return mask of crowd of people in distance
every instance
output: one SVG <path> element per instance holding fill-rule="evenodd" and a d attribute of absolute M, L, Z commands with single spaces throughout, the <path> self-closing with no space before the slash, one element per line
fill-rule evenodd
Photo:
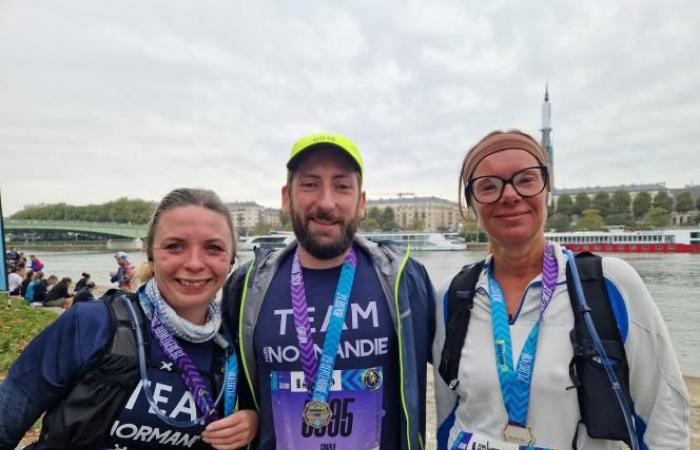
<path fill-rule="evenodd" d="M 94 292 L 97 285 L 90 279 L 90 274 L 85 272 L 72 289 L 73 280 L 69 277 L 60 278 L 53 274 L 45 276 L 43 263 L 34 255 L 30 255 L 30 267 L 26 268 L 26 260 L 21 252 L 17 252 L 13 246 L 6 256 L 6 261 L 14 262 L 8 265 L 8 292 L 10 296 L 23 298 L 29 306 L 38 307 L 58 307 L 66 309 L 73 305 L 74 303 L 95 300 Z"/>
<path fill-rule="evenodd" d="M 6 265 L 8 272 L 8 291 L 10 296 L 23 298 L 29 306 L 40 307 L 58 307 L 66 309 L 75 303 L 95 300 L 95 293 L 96 286 L 89 273 L 83 272 L 81 277 L 71 290 L 73 280 L 69 277 L 60 278 L 53 274 L 46 276 L 44 271 L 45 265 L 36 255 L 31 254 L 28 261 L 22 252 L 17 251 L 15 247 L 11 247 L 6 256 Z M 110 280 L 119 289 L 126 292 L 132 292 L 136 275 L 136 268 L 129 260 L 129 254 L 119 251 L 113 255 L 117 263 L 117 270 L 110 273 Z"/>
<path fill-rule="evenodd" d="M 60 278 L 54 274 L 45 277 L 43 262 L 33 253 L 28 261 L 22 252 L 17 251 L 15 247 L 11 247 L 6 256 L 8 275 L 8 291 L 10 296 L 21 297 L 31 306 L 40 307 L 60 307 L 66 309 L 75 303 L 94 300 L 96 286 L 89 273 L 84 272 L 71 291 L 73 280 L 69 277 Z M 115 284 L 118 289 L 128 292 L 132 291 L 136 274 L 136 268 L 130 261 L 127 253 L 120 251 L 113 255 L 117 263 L 117 270 L 110 273 L 110 281 Z"/>
<path fill-rule="evenodd" d="M 35 255 L 30 255 L 28 262 L 23 252 L 18 252 L 15 247 L 11 247 L 5 258 L 8 270 L 8 291 L 11 296 L 21 297 L 31 306 L 52 306 L 66 309 L 75 303 L 95 300 L 95 290 L 97 286 L 90 278 L 90 273 L 84 272 L 72 290 L 73 280 L 69 277 L 64 277 L 60 279 L 55 275 L 44 276 L 44 263 Z M 117 270 L 110 273 L 110 281 L 116 285 L 117 289 L 127 292 L 133 291 L 136 274 L 136 268 L 129 260 L 129 255 L 124 252 L 118 252 L 114 254 L 114 258 L 117 263 Z"/>

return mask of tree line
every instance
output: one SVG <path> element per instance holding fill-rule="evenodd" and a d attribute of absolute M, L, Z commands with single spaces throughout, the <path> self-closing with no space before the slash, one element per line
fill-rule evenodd
<path fill-rule="evenodd" d="M 562 194 L 558 199 L 554 208 L 550 208 L 547 228 L 559 231 L 580 230 L 600 230 L 607 226 L 624 226 L 635 229 L 663 228 L 671 223 L 671 212 L 686 213 L 696 209 L 700 212 L 700 197 L 694 200 L 691 193 L 687 191 L 681 193 L 674 198 L 666 191 L 660 191 L 654 196 L 645 191 L 638 194 L 633 199 L 629 192 L 624 189 L 616 190 L 612 195 L 606 192 L 598 192 L 592 199 L 585 193 L 579 193 L 573 198 L 567 194 Z M 700 220 L 700 213 L 695 218 L 696 225 Z"/>
<path fill-rule="evenodd" d="M 376 207 L 372 207 L 367 212 L 366 217 L 362 219 L 361 226 L 363 230 L 371 231 L 373 230 L 390 231 L 395 230 L 400 228 L 398 224 L 395 220 L 395 212 L 390 206 L 383 209 Z"/>
<path fill-rule="evenodd" d="M 156 203 L 138 199 L 129 199 L 124 197 L 113 201 L 97 205 L 78 206 L 61 203 L 32 207 L 18 212 L 11 216 L 10 219 L 55 220 L 97 222 L 107 222 L 141 224 L 148 223 L 156 207 Z"/>

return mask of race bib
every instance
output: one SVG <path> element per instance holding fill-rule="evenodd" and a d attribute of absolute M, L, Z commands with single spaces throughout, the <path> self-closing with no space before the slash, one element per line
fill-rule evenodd
<path fill-rule="evenodd" d="M 483 435 L 461 431 L 458 434 L 454 442 L 449 448 L 452 450 L 557 450 L 544 447 L 532 446 L 522 446 L 514 443 L 510 443 L 505 441 L 496 439 Z"/>
<path fill-rule="evenodd" d="M 271 371 L 271 388 L 274 423 L 278 450 L 306 449 L 311 450 L 368 450 L 379 449 L 381 433 L 381 423 L 384 412 L 382 407 L 383 393 L 383 373 L 381 367 L 364 369 L 334 370 L 328 402 L 333 413 L 329 425 L 316 429 L 305 424 L 302 415 L 305 405 L 309 400 L 303 371 Z"/>

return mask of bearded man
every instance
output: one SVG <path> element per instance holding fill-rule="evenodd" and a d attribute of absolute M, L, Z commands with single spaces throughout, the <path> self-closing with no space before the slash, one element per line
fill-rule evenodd
<path fill-rule="evenodd" d="M 366 197 L 362 187 L 364 172 L 362 156 L 354 143 L 344 136 L 321 133 L 304 137 L 293 145 L 287 165 L 287 183 L 282 188 L 283 209 L 291 218 L 296 241 L 280 251 L 257 250 L 252 261 L 238 269 L 232 276 L 224 292 L 224 309 L 236 337 L 241 366 L 241 400 L 260 412 L 259 434 L 253 449 L 422 449 L 425 441 L 425 402 L 426 370 L 434 327 L 434 291 L 424 266 L 409 257 L 409 250 L 371 242 L 355 233 L 365 212 Z"/>

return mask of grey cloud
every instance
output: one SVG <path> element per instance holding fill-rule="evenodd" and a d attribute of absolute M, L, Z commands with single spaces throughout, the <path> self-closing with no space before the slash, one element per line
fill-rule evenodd
<path fill-rule="evenodd" d="M 217 2 L 98 2 L 31 3 L 5 2 L 0 11 L 0 144 L 3 164 L 16 169 L 6 172 L 2 188 L 6 212 L 37 201 L 83 203 L 109 200 L 123 195 L 155 199 L 177 185 L 197 185 L 217 189 L 226 200 L 252 200 L 278 207 L 279 189 L 285 178 L 284 162 L 294 139 L 320 128 L 347 134 L 358 142 L 367 159 L 369 193 L 412 192 L 456 198 L 455 178 L 464 152 L 482 135 L 495 128 L 519 127 L 538 137 L 543 86 L 549 79 L 552 102 L 557 182 L 562 186 L 666 181 L 672 187 L 700 179 L 696 165 L 688 164 L 700 140 L 698 84 L 700 68 L 692 50 L 699 37 L 700 6 L 692 2 L 510 2 L 374 2 L 322 3 L 308 1 L 253 4 Z"/>

